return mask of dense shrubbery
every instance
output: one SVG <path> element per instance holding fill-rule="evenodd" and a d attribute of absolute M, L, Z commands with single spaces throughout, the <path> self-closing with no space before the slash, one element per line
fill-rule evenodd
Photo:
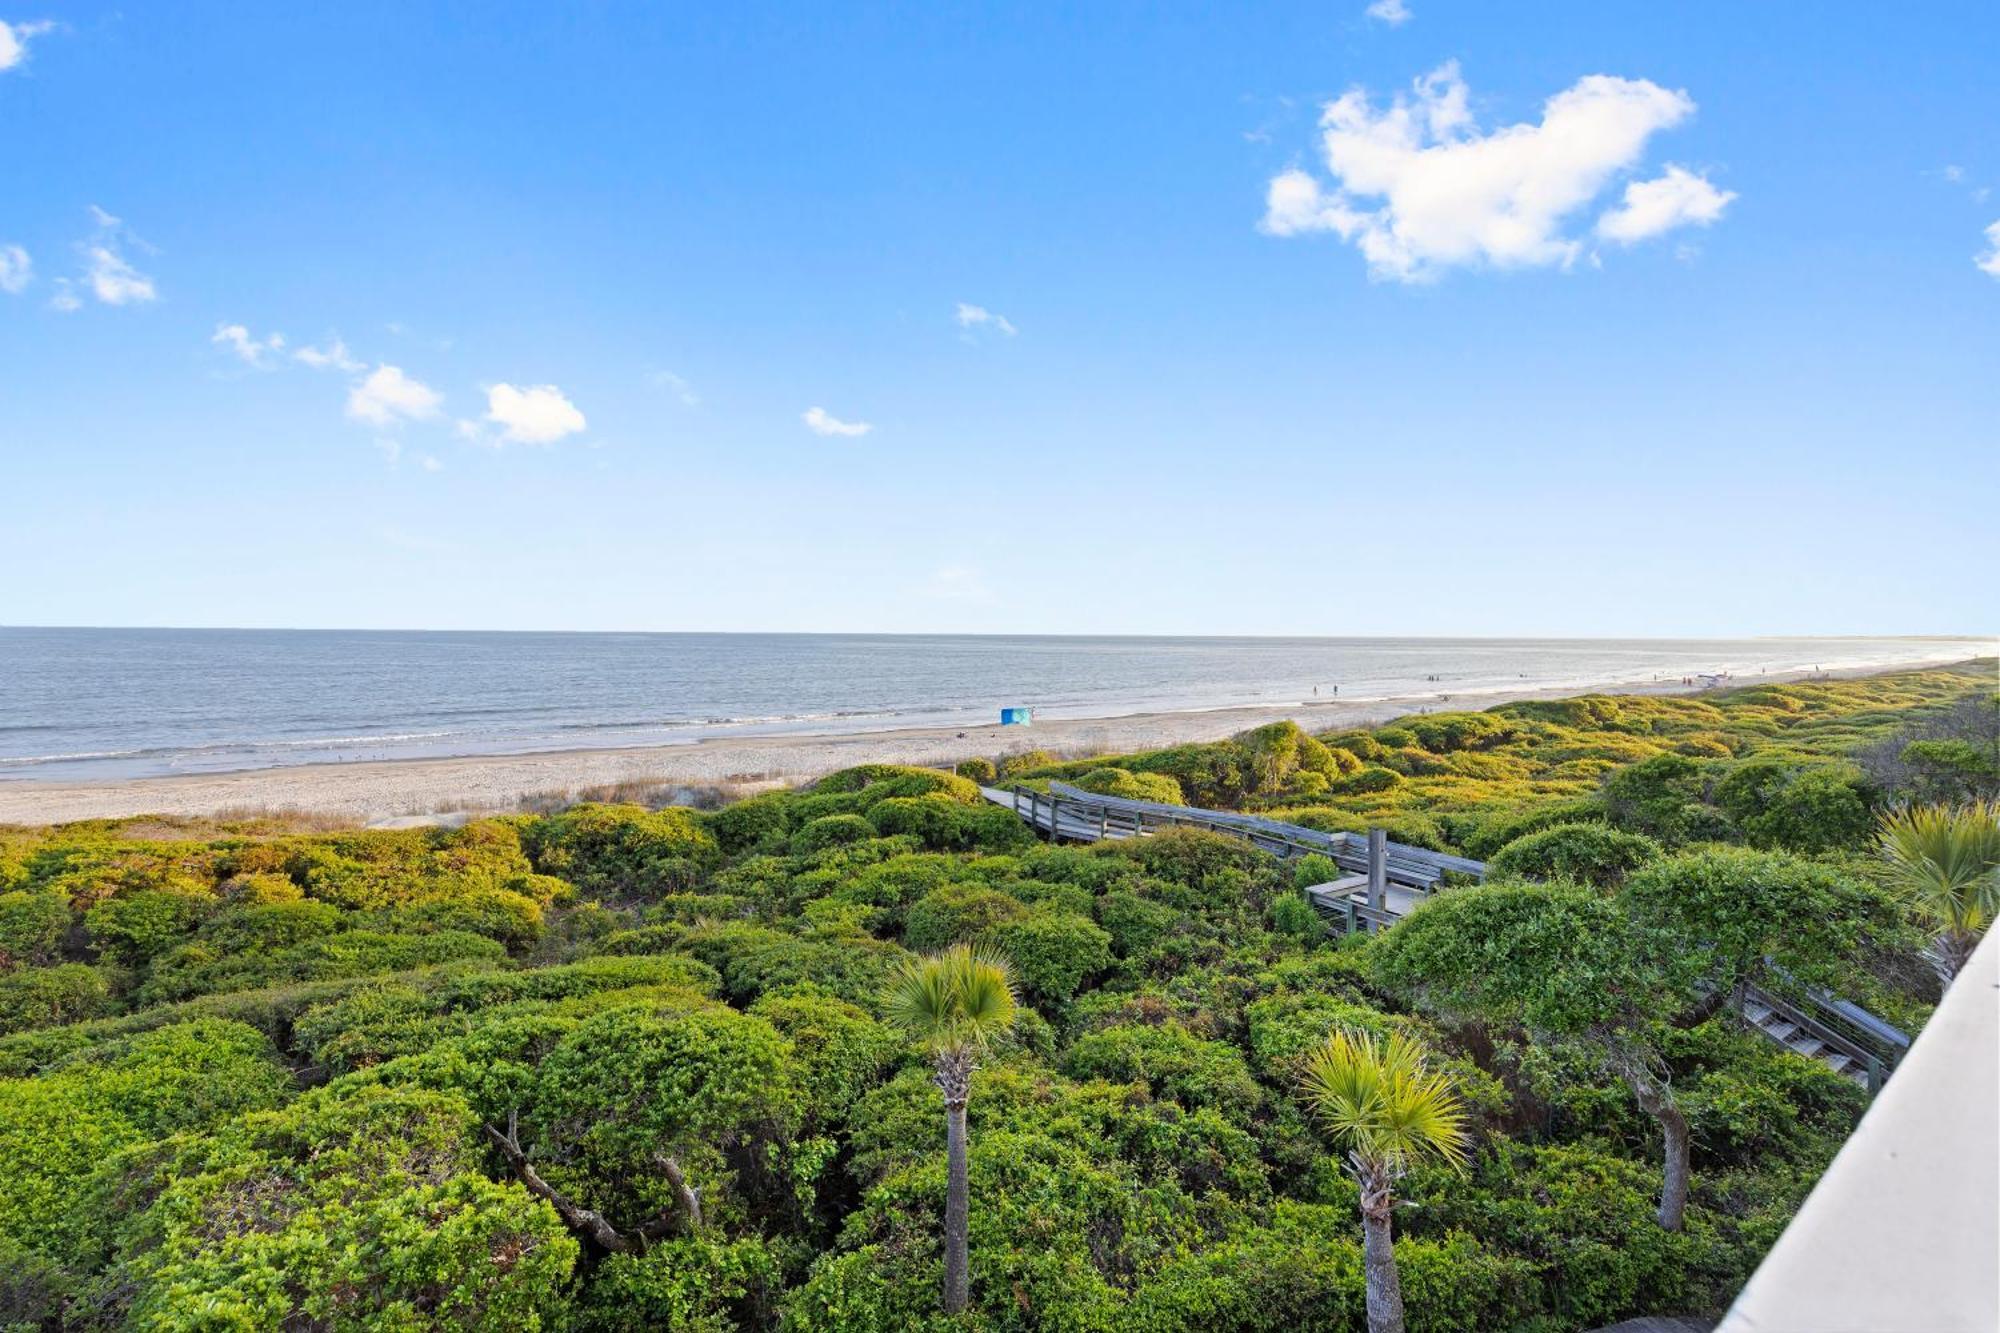
<path fill-rule="evenodd" d="M 1572 879 L 1603 887 L 1616 887 L 1635 869 L 1662 854 L 1659 844 L 1644 835 L 1630 833 L 1593 823 L 1561 824 L 1523 835 L 1507 844 L 1492 857 L 1488 868 L 1493 875 L 1543 880 Z"/>
<path fill-rule="evenodd" d="M 0 1322 L 23 1328 L 1103 1329 L 1360 1327 L 1364 1299 L 1354 1180 L 1297 1094 L 1300 1061 L 1334 1030 L 1415 1036 L 1430 1047 L 1475 1121 L 1469 1175 L 1420 1168 L 1401 1182 L 1397 1253 L 1412 1329 L 1570 1328 L 1725 1304 L 1852 1125 L 1865 1096 L 1848 1081 L 1739 1032 L 1702 1001 L 1742 979 L 1850 985 L 1921 1019 L 1920 937 L 1857 860 L 1881 803 L 1981 775 L 1958 731 L 1927 731 L 1978 679 L 1933 673 L 1685 698 L 1583 698 L 1417 717 L 1319 739 L 1282 724 L 1219 744 L 1063 763 L 1032 754 L 940 771 L 873 765 L 706 813 L 599 805 L 436 830 L 318 834 L 164 823 L 0 832 Z M 1276 811 L 1325 829 L 1387 827 L 1398 840 L 1490 858 L 1500 874 L 1578 884 L 1446 891 L 1407 928 L 1334 945 L 1297 887 L 1338 876 L 1330 864 L 1281 865 L 1235 840 L 1191 831 L 1097 848 L 1048 847 L 975 790 L 997 771 L 1125 795 Z M 1008 1041 L 984 1055 L 971 1098 L 971 1312 L 951 1324 L 937 1317 L 946 1175 L 932 1065 L 883 1020 L 883 987 L 915 952 L 963 941 L 1009 956 L 1026 1003 Z M 1619 1083 L 1618 1059 L 1643 1049 L 1690 1128 L 1692 1186 L 1679 1232 L 1656 1226 L 1663 1123 Z M 1518 987 L 1494 989 L 1513 941 Z"/>

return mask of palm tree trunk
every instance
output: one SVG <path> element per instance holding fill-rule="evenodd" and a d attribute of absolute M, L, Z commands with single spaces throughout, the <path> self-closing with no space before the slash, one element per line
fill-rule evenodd
<path fill-rule="evenodd" d="M 944 1226 L 945 1236 L 943 1308 L 948 1315 L 963 1312 L 968 1302 L 968 1194 L 967 1125 L 966 1102 L 947 1101 L 948 1183 Z"/>
<path fill-rule="evenodd" d="M 1404 1333 L 1404 1310 L 1394 1252 L 1391 1217 L 1394 1201 L 1388 1180 L 1363 1177 L 1361 1184 L 1361 1210 L 1364 1235 L 1364 1270 L 1367 1316 L 1370 1333 Z"/>
<path fill-rule="evenodd" d="M 1977 946 L 1980 938 L 1977 932 L 1960 928 L 1952 928 L 1943 931 L 1934 939 L 1926 955 L 1939 979 L 1941 992 L 1949 989 Z"/>

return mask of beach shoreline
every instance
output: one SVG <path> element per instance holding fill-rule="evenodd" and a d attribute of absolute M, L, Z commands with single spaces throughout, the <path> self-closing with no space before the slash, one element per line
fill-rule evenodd
<path fill-rule="evenodd" d="M 944 766 L 972 757 L 996 758 L 1037 748 L 1064 757 L 1128 752 L 1218 740 L 1256 726 L 1288 718 L 1315 732 L 1376 723 L 1424 709 L 1479 709 L 1517 700 L 1561 698 L 1593 693 L 1691 694 L 1702 690 L 1675 682 L 1608 681 L 1586 686 L 1410 694 L 1391 698 L 1041 720 L 1028 727 L 926 726 L 843 733 L 770 735 L 716 738 L 672 745 L 314 764 L 212 773 L 85 781 L 20 780 L 0 783 L 0 824 L 35 825 L 142 815 L 197 817 L 226 812 L 306 812 L 368 824 L 423 823 L 459 815 L 510 811 L 588 789 L 633 784 L 752 790 L 804 782 L 842 768 L 871 762 Z M 1733 677 L 1726 688 L 1816 678 L 1847 678 L 1959 665 L 1973 659 L 1961 654 L 1922 663 L 1851 666 L 1819 673 L 1796 671 Z"/>

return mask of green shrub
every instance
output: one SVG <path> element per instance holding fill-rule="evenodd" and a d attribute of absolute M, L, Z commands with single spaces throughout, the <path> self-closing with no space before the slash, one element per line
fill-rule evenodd
<path fill-rule="evenodd" d="M 0 894 L 0 972 L 23 966 L 43 966 L 58 960 L 72 916 L 67 901 L 52 893 L 15 890 Z"/>
<path fill-rule="evenodd" d="M 1859 786 L 1859 773 L 1826 765 L 1803 767 L 1776 759 L 1758 759 L 1737 765 L 1715 787 L 1715 802 L 1756 846 L 1812 854 L 1863 845 L 1873 830 L 1873 818 Z"/>
<path fill-rule="evenodd" d="M 126 967 L 140 967 L 185 937 L 214 900 L 157 890 L 139 892 L 98 902 L 84 916 L 93 943 L 104 957 Z"/>
<path fill-rule="evenodd" d="M 1662 848 L 1650 838 L 1594 823 L 1559 824 L 1515 839 L 1495 854 L 1487 867 L 1493 875 L 1541 880 L 1569 879 L 1604 887 L 1616 887 L 1634 870 L 1662 855 Z"/>
<path fill-rule="evenodd" d="M 704 1236 L 676 1238 L 654 1245 L 641 1255 L 613 1254 L 596 1271 L 578 1308 L 578 1328 L 585 1333 L 653 1333 L 657 1330 L 683 1330 L 699 1333 L 767 1327 L 784 1281 L 779 1258 L 759 1239 L 728 1240 Z"/>
<path fill-rule="evenodd" d="M 451 897 L 436 898 L 391 910 L 384 922 L 393 931 L 417 933 L 428 931 L 461 931 L 493 938 L 514 951 L 526 950 L 539 940 L 544 930 L 542 905 L 533 899 L 508 889 L 478 886 Z"/>
<path fill-rule="evenodd" d="M 1703 803 L 1706 771 L 1700 763 L 1681 754 L 1660 754 L 1611 773 L 1604 787 L 1604 801 L 1608 819 L 1619 827 L 1655 838 L 1669 846 L 1711 835 L 1717 818 Z"/>
<path fill-rule="evenodd" d="M 832 794 L 866 793 L 872 802 L 892 798 L 911 798 L 935 794 L 963 804 L 974 804 L 982 799 L 976 783 L 943 770 L 892 764 L 869 764 L 839 771 L 819 779 L 811 788 L 815 793 Z"/>
<path fill-rule="evenodd" d="M 1091 770 L 1077 778 L 1073 785 L 1083 790 L 1102 795 L 1176 805 L 1185 804 L 1179 785 L 1170 775 L 1155 773 L 1134 773 L 1117 767 L 1104 767 Z"/>
<path fill-rule="evenodd" d="M 1838 981 L 1843 963 L 1886 910 L 1876 891 L 1828 866 L 1788 855 L 1737 848 L 1716 848 L 1657 860 L 1632 873 L 1620 891 L 1621 900 L 1638 920 L 1667 933 L 1682 966 L 1698 966 L 1714 988 L 1725 992 L 1741 981 L 1764 980 L 1772 963 L 1803 979 L 1825 983 Z"/>
<path fill-rule="evenodd" d="M 868 820 L 882 836 L 910 835 L 918 838 L 925 849 L 939 851 L 963 851 L 975 849 L 1004 851 L 1034 844 L 1035 836 L 1013 812 L 990 804 L 969 806 L 942 794 L 920 797 L 897 797 L 877 802 L 866 811 Z"/>
<path fill-rule="evenodd" d="M 1033 749 L 1002 757 L 998 765 L 999 777 L 1012 777 L 1050 766 L 1055 762 L 1054 756 L 1044 750 Z"/>
<path fill-rule="evenodd" d="M 1489 859 L 1507 845 L 1526 835 L 1561 824 L 1600 822 L 1605 818 L 1601 804 L 1593 800 L 1556 802 L 1537 806 L 1526 813 L 1504 813 L 1481 820 L 1460 840 L 1466 855 L 1475 859 Z"/>
<path fill-rule="evenodd" d="M 1073 1077 L 1144 1083 L 1156 1097 L 1171 1098 L 1189 1109 L 1210 1108 L 1241 1124 L 1262 1104 L 1262 1092 L 1237 1050 L 1227 1043 L 1198 1037 L 1176 1022 L 1157 1026 L 1115 1026 L 1088 1033 L 1073 1043 L 1063 1061 L 1064 1071 Z"/>
<path fill-rule="evenodd" d="M 63 964 L 57 966 L 19 969 L 0 976 L 0 1035 L 92 1018 L 110 1012 L 114 1008 L 109 981 L 102 970 L 81 964 Z"/>
<path fill-rule="evenodd" d="M 1111 964 L 1111 936 L 1087 917 L 1065 912 L 1040 910 L 1027 915 L 1001 922 L 985 931 L 982 938 L 1008 960 L 1025 995 L 1032 1001 L 1059 1008 L 1068 1002 L 1084 984 Z"/>
<path fill-rule="evenodd" d="M 549 1206 L 512 1184 L 496 1184 L 478 1171 L 482 1154 L 465 1102 L 448 1093 L 369 1087 L 311 1093 L 284 1110 L 249 1118 L 236 1133 L 162 1149 L 156 1169 L 169 1182 L 151 1198 L 136 1190 L 110 1285 L 129 1299 L 129 1324 L 149 1328 L 239 1327 L 456 1328 L 492 1333 L 549 1328 L 560 1324 L 579 1247 Z M 218 1218 L 243 1218 L 238 1225 L 216 1224 Z"/>
<path fill-rule="evenodd" d="M 837 814 L 816 818 L 807 823 L 791 837 L 791 851 L 797 855 L 809 855 L 834 847 L 868 840 L 877 837 L 877 829 L 869 820 L 855 814 Z"/>
<path fill-rule="evenodd" d="M 1303 889 L 1334 881 L 1342 877 L 1342 872 L 1331 857 L 1315 852 L 1298 859 L 1293 865 L 1292 881 L 1295 888 Z"/>
<path fill-rule="evenodd" d="M 541 1062 L 525 1116 L 543 1154 L 600 1210 L 637 1221 L 678 1202 L 660 1164 L 663 1157 L 676 1161 L 691 1186 L 702 1190 L 704 1212 L 720 1214 L 733 1176 L 722 1146 L 783 1142 L 800 1112 L 799 1094 L 791 1076 L 790 1044 L 763 1018 L 712 1005 L 681 1011 L 655 1012 L 639 1005 L 616 1008 L 586 1019 L 561 1039 Z"/>
<path fill-rule="evenodd" d="M 1387 767 L 1371 764 L 1330 783 L 1329 791 L 1343 795 L 1361 795 L 1385 792 L 1400 786 L 1404 780 L 1402 775 Z"/>
<path fill-rule="evenodd" d="M 976 783 L 991 784 L 999 778 L 999 771 L 991 760 L 976 757 L 961 761 L 955 767 L 956 774 Z"/>
<path fill-rule="evenodd" d="M 1283 895 L 1273 900 L 1270 910 L 1271 925 L 1274 932 L 1307 942 L 1318 942 L 1326 936 L 1327 928 L 1317 909 L 1312 906 L 1303 893 L 1294 892 Z"/>
<path fill-rule="evenodd" d="M 858 1007 L 836 998 L 807 991 L 767 995 L 750 1008 L 751 1013 L 762 1018 L 791 1043 L 791 1068 L 803 1094 L 802 1105 L 813 1118 L 824 1124 L 839 1124 L 850 1106 L 881 1078 L 905 1045 L 898 1035 Z"/>
<path fill-rule="evenodd" d="M 523 839 L 538 871 L 568 880 L 590 893 L 611 896 L 656 895 L 691 887 L 721 854 L 715 838 L 691 811 L 672 809 L 650 812 L 636 806 L 584 804 L 528 824 Z"/>
<path fill-rule="evenodd" d="M 789 836 L 796 799 L 788 792 L 772 792 L 735 802 L 707 815 L 704 822 L 724 853 L 734 856 L 769 850 L 780 850 Z"/>
<path fill-rule="evenodd" d="M 1108 894 L 1097 902 L 1096 917 L 1111 937 L 1113 949 L 1119 957 L 1129 957 L 1147 952 L 1176 930 L 1185 918 L 1171 908 L 1127 890 Z"/>
<path fill-rule="evenodd" d="M 62 1069 L 35 1079 L 0 1080 L 0 1255 L 9 1247 L 64 1262 L 95 1254 L 114 1220 L 91 1197 L 95 1175 L 122 1147 L 204 1127 L 230 1114 L 278 1105 L 291 1085 L 268 1040 L 251 1028 L 232 1022 L 204 1020 L 162 1028 L 101 1046 Z"/>
<path fill-rule="evenodd" d="M 916 902 L 907 913 L 903 940 L 910 949 L 928 953 L 980 937 L 996 925 L 1028 915 L 1027 905 L 1011 895 L 976 884 L 956 883 L 943 885 Z"/>

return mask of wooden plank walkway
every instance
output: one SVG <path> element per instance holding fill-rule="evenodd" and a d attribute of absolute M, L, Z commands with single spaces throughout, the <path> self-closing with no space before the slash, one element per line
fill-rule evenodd
<path fill-rule="evenodd" d="M 1347 875 L 1305 888 L 1303 893 L 1335 930 L 1373 932 L 1393 925 L 1445 885 L 1448 874 L 1477 882 L 1485 876 L 1485 863 L 1379 839 L 1379 871 L 1371 850 L 1371 835 L 1316 830 L 1259 816 L 1100 795 L 1054 781 L 1046 794 L 1020 788 L 980 787 L 984 799 L 1007 808 L 1050 839 L 1091 842 L 1150 836 L 1175 828 L 1199 828 L 1240 838 L 1282 860 L 1316 853 L 1328 857 Z M 1731 1001 L 1753 1029 L 1780 1046 L 1822 1061 L 1842 1075 L 1875 1091 L 1910 1042 L 1908 1036 L 1852 1003 L 1826 992 L 1809 992 L 1795 1005 L 1750 986 Z"/>
<path fill-rule="evenodd" d="M 985 799 L 1012 810 L 1039 831 L 1080 842 L 1150 835 L 1170 828 L 1195 827 L 1239 837 L 1282 859 L 1316 853 L 1330 857 L 1344 872 L 1365 873 L 1368 868 L 1367 836 L 1348 832 L 1326 832 L 1254 815 L 1106 796 L 1055 781 L 1047 795 L 1023 789 L 980 788 Z M 1484 875 L 1485 863 L 1392 842 L 1386 844 L 1388 881 L 1425 890 L 1437 887 L 1449 872 L 1477 879 Z"/>

